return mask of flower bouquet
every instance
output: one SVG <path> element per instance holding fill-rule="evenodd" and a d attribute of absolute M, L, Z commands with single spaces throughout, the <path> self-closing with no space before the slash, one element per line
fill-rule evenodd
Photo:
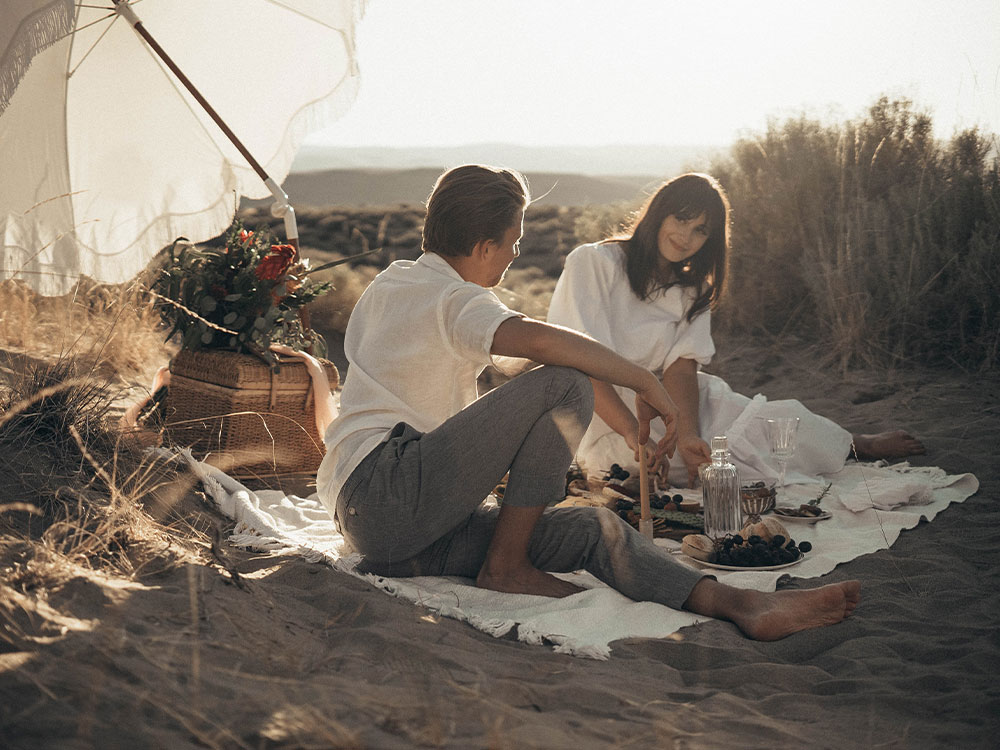
<path fill-rule="evenodd" d="M 250 232 L 237 219 L 225 235 L 225 247 L 199 248 L 180 240 L 174 243 L 160 268 L 152 290 L 163 301 L 162 314 L 172 327 L 168 338 L 179 332 L 182 350 L 170 361 L 169 383 L 163 405 L 163 424 L 170 442 L 188 446 L 233 475 L 246 474 L 315 472 L 324 453 L 321 431 L 316 419 L 316 381 L 307 370 L 307 359 L 320 366 L 331 389 L 336 387 L 340 376 L 332 362 L 325 360 L 325 342 L 301 320 L 302 307 L 330 289 L 331 284 L 312 280 L 313 273 L 352 259 L 348 258 L 311 269 L 307 260 L 298 260 L 293 246 L 276 242 L 266 227 Z M 300 350 L 311 349 L 318 359 L 278 355 L 269 348 L 275 342 Z"/>
<path fill-rule="evenodd" d="M 320 357 L 326 354 L 326 346 L 321 336 L 303 324 L 300 313 L 303 306 L 330 290 L 331 283 L 314 281 L 310 275 L 344 260 L 310 270 L 308 260 L 298 259 L 293 245 L 277 243 L 266 226 L 250 232 L 237 218 L 226 233 L 224 247 L 199 248 L 182 240 L 174 241 L 152 289 L 167 302 L 161 309 L 164 317 L 172 326 L 168 338 L 180 332 L 182 350 L 213 349 L 255 354 L 274 367 L 278 362 L 269 348 L 272 343 L 283 343 L 297 350 L 311 350 Z"/>

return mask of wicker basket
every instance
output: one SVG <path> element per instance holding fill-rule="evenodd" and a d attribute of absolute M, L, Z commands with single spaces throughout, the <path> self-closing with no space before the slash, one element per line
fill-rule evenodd
<path fill-rule="evenodd" d="M 165 406 L 166 429 L 169 440 L 175 444 L 190 446 L 198 454 L 208 453 L 207 461 L 235 476 L 257 476 L 267 474 L 314 473 L 324 454 L 323 441 L 316 428 L 312 381 L 303 361 L 293 357 L 279 357 L 280 370 L 276 373 L 256 356 L 216 350 L 192 351 L 182 350 L 170 363 L 171 378 Z M 338 384 L 340 376 L 332 362 L 321 360 L 333 390 Z"/>

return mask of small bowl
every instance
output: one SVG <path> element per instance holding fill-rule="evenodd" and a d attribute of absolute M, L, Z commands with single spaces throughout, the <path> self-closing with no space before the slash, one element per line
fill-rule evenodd
<path fill-rule="evenodd" d="M 695 500 L 683 500 L 679 505 L 679 509 L 684 512 L 691 513 L 699 513 L 702 509 L 702 502 Z"/>
<path fill-rule="evenodd" d="M 776 497 L 775 482 L 761 480 L 741 485 L 740 491 L 741 503 L 741 508 L 747 523 L 754 523 L 759 522 L 760 516 L 774 508 Z"/>

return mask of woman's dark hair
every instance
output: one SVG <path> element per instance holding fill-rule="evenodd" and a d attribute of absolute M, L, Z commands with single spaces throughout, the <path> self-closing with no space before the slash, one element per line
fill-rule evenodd
<path fill-rule="evenodd" d="M 422 235 L 422 249 L 447 256 L 469 256 L 477 242 L 484 240 L 500 241 L 505 233 L 515 222 L 517 216 L 531 201 L 526 179 L 516 171 L 481 165 L 465 165 L 447 171 L 438 178 L 428 199 Z"/>
<path fill-rule="evenodd" d="M 707 307 L 715 309 L 723 293 L 728 265 L 730 205 L 724 190 L 714 177 L 700 173 L 687 173 L 662 184 L 642 207 L 625 233 L 603 241 L 620 243 L 624 249 L 626 273 L 632 290 L 641 299 L 646 299 L 656 292 L 677 285 L 695 287 L 699 293 L 687 314 L 688 321 Z M 710 233 L 701 249 L 685 261 L 663 265 L 658 245 L 659 231 L 666 217 L 673 216 L 683 220 L 696 218 L 705 213 Z"/>

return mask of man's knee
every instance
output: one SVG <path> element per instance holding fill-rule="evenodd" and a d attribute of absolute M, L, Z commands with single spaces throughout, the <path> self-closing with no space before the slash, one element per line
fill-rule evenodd
<path fill-rule="evenodd" d="M 538 369 L 548 380 L 549 388 L 564 394 L 565 400 L 579 403 L 581 412 L 588 414 L 593 413 L 594 397 L 593 388 L 589 377 L 580 371 L 570 367 L 546 365 Z"/>
<path fill-rule="evenodd" d="M 574 514 L 573 523 L 577 525 L 579 532 L 594 541 L 601 540 L 605 545 L 614 546 L 622 541 L 628 529 L 627 524 L 619 517 L 617 513 L 605 507 L 578 507 L 566 509 Z"/>

